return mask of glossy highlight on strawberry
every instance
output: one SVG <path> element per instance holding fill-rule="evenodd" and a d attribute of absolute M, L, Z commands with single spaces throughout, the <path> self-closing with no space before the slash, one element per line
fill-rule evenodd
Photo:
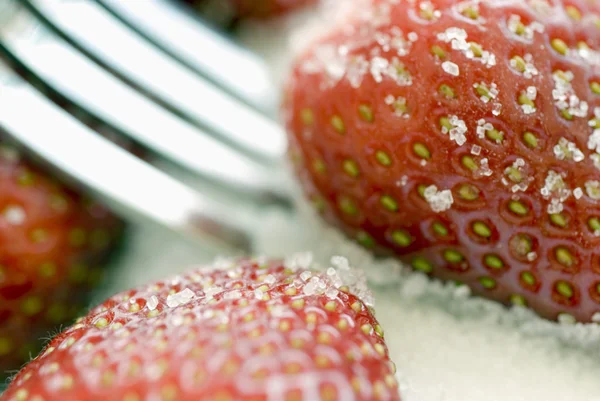
<path fill-rule="evenodd" d="M 14 149 L 0 142 L 0 376 L 19 368 L 40 350 L 42 343 L 41 338 L 46 337 L 61 325 L 72 321 L 88 303 L 91 290 L 102 281 L 108 257 L 122 234 L 123 224 L 99 204 L 83 197 L 34 167 Z"/>
<path fill-rule="evenodd" d="M 563 314 L 588 322 L 600 311 L 600 51 L 600 2 L 581 0 L 492 0 L 470 1 L 444 0 L 359 0 L 347 19 L 300 55 L 289 82 L 284 112 L 291 143 L 289 151 L 307 195 L 327 220 L 343 229 L 354 239 L 379 252 L 395 254 L 412 267 L 435 277 L 467 283 L 476 293 L 502 302 L 529 306 L 543 316 L 554 320 Z"/>
<path fill-rule="evenodd" d="M 399 401 L 397 385 L 381 329 L 370 309 L 356 294 L 369 302 L 371 297 L 363 281 L 349 267 L 345 259 L 338 258 L 334 266 L 324 271 L 310 271 L 311 263 L 304 255 L 284 261 L 253 259 L 221 261 L 216 265 L 192 270 L 182 275 L 113 296 L 53 340 L 42 354 L 20 372 L 0 399 L 2 401 L 95 400 L 134 401 L 214 401 L 304 401 Z"/>

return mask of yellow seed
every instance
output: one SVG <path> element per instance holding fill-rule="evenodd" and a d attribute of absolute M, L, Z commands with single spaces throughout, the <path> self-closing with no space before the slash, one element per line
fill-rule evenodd
<path fill-rule="evenodd" d="M 578 41 L 577 48 L 580 50 L 589 50 L 591 49 L 589 45 L 585 42 L 584 41 L 580 41 L 579 43 Z"/>
<path fill-rule="evenodd" d="M 163 401 L 173 401 L 177 399 L 177 397 L 178 391 L 176 386 L 172 384 L 168 384 L 170 385 L 165 385 L 161 390 L 161 397 Z"/>
<path fill-rule="evenodd" d="M 517 294 L 513 294 L 512 296 L 511 294 L 510 300 L 513 305 L 524 306 L 528 305 L 526 299 L 522 296 Z"/>
<path fill-rule="evenodd" d="M 330 362 L 328 358 L 326 356 L 322 355 L 317 355 L 315 358 L 315 362 L 318 367 L 320 368 L 324 368 L 329 366 Z"/>
<path fill-rule="evenodd" d="M 419 271 L 425 273 L 429 273 L 433 271 L 433 265 L 423 257 L 417 257 L 412 260 L 411 265 L 414 270 Z"/>
<path fill-rule="evenodd" d="M 306 315 L 306 322 L 310 324 L 313 324 L 317 322 L 317 316 L 315 313 L 311 312 Z"/>
<path fill-rule="evenodd" d="M 320 159 L 315 159 L 313 162 L 313 170 L 319 174 L 323 174 L 325 173 L 327 169 L 325 163 Z"/>
<path fill-rule="evenodd" d="M 320 332 L 317 338 L 317 342 L 321 344 L 330 344 L 332 341 L 332 335 L 326 332 Z"/>
<path fill-rule="evenodd" d="M 346 197 L 341 197 L 338 202 L 338 205 L 341 210 L 346 214 L 351 215 L 355 215 L 359 212 L 352 200 Z"/>
<path fill-rule="evenodd" d="M 36 315 L 38 313 L 42 310 L 43 306 L 41 299 L 35 296 L 31 296 L 26 298 L 21 305 L 21 309 L 25 315 L 30 316 Z"/>
<path fill-rule="evenodd" d="M 572 298 L 574 294 L 574 290 L 571 284 L 565 281 L 560 281 L 556 283 L 555 288 L 558 293 L 563 296 L 567 298 Z"/>
<path fill-rule="evenodd" d="M 523 140 L 528 147 L 533 149 L 538 147 L 538 142 L 537 138 L 533 133 L 529 132 L 525 132 L 523 135 Z"/>
<path fill-rule="evenodd" d="M 509 204 L 509 210 L 513 213 L 520 216 L 524 216 L 528 214 L 529 211 L 526 205 L 519 201 L 511 200 Z"/>
<path fill-rule="evenodd" d="M 103 328 L 107 327 L 109 322 L 108 321 L 106 318 L 102 317 L 103 318 L 100 318 L 94 323 L 95 327 L 99 328 Z"/>
<path fill-rule="evenodd" d="M 462 14 L 466 17 L 473 20 L 477 20 L 480 16 L 479 12 L 476 7 L 467 7 L 463 9 L 461 13 Z"/>
<path fill-rule="evenodd" d="M 484 259 L 485 265 L 493 269 L 501 269 L 504 267 L 504 263 L 501 258 L 497 256 L 492 254 L 487 254 L 489 255 L 485 255 Z"/>
<path fill-rule="evenodd" d="M 491 99 L 491 95 L 489 90 L 486 85 L 478 84 L 476 84 L 475 89 L 476 93 L 481 97 L 488 98 L 486 99 Z"/>
<path fill-rule="evenodd" d="M 18 389 L 15 395 L 16 400 L 19 401 L 26 401 L 29 394 L 27 390 L 23 389 Z"/>
<path fill-rule="evenodd" d="M 13 343 L 11 339 L 7 337 L 0 337 L 0 356 L 4 356 L 9 354 L 13 349 Z"/>
<path fill-rule="evenodd" d="M 550 215 L 550 219 L 552 224 L 562 228 L 565 228 L 567 225 L 567 221 L 566 217 L 562 214 L 560 213 L 556 213 L 558 214 L 552 214 Z"/>
<path fill-rule="evenodd" d="M 413 151 L 416 155 L 422 159 L 430 159 L 431 157 L 431 153 L 427 146 L 425 144 L 417 142 L 413 146 Z"/>
<path fill-rule="evenodd" d="M 512 167 L 510 167 L 505 170 L 505 174 L 511 181 L 516 183 L 520 183 L 523 179 L 521 171 L 519 169 Z"/>
<path fill-rule="evenodd" d="M 551 40 L 551 45 L 554 50 L 558 53 L 562 55 L 566 55 L 568 51 L 568 47 L 566 43 L 562 40 L 557 38 L 555 38 Z"/>
<path fill-rule="evenodd" d="M 487 130 L 486 133 L 486 137 L 492 141 L 497 142 L 495 143 L 500 143 L 503 141 L 504 137 L 504 133 L 495 129 L 491 129 L 493 130 Z"/>
<path fill-rule="evenodd" d="M 337 303 L 334 301 L 330 301 L 325 304 L 325 308 L 326 310 L 331 312 L 335 311 L 337 307 Z"/>
<path fill-rule="evenodd" d="M 439 92 L 445 97 L 449 99 L 454 99 L 456 96 L 455 92 L 449 85 L 443 84 L 439 87 Z"/>
<path fill-rule="evenodd" d="M 374 328 L 369 324 L 364 324 L 361 326 L 361 330 L 364 334 L 368 335 L 371 334 L 371 330 Z"/>
<path fill-rule="evenodd" d="M 337 326 L 340 330 L 346 330 L 349 326 L 348 321 L 345 319 L 342 318 L 338 321 Z"/>
<path fill-rule="evenodd" d="M 360 175 L 360 171 L 358 166 L 356 162 L 350 159 L 348 159 L 343 162 L 343 170 L 344 170 L 346 174 L 354 178 L 359 176 Z"/>
<path fill-rule="evenodd" d="M 431 47 L 431 53 L 435 56 L 441 59 L 445 59 L 446 57 L 446 53 L 443 48 L 442 49 L 439 45 L 435 45 Z"/>
<path fill-rule="evenodd" d="M 359 106 L 359 114 L 364 121 L 369 122 L 373 122 L 374 120 L 374 116 L 373 111 L 371 107 L 363 104 Z"/>
<path fill-rule="evenodd" d="M 496 282 L 493 278 L 487 277 L 481 277 L 479 280 L 482 286 L 487 289 L 492 289 L 496 286 Z"/>
<path fill-rule="evenodd" d="M 519 21 L 516 26 L 515 29 L 515 33 L 520 36 L 523 36 L 526 32 L 526 26 L 520 21 Z"/>
<path fill-rule="evenodd" d="M 394 376 L 390 374 L 389 374 L 385 376 L 384 380 L 386 385 L 390 388 L 394 388 L 397 386 L 397 382 Z"/>
<path fill-rule="evenodd" d="M 532 107 L 533 109 L 535 106 L 535 102 L 531 99 L 528 97 L 526 93 L 521 93 L 519 96 L 518 100 L 519 104 L 523 105 L 527 105 Z"/>
<path fill-rule="evenodd" d="M 473 201 L 478 199 L 479 197 L 479 190 L 475 187 L 469 184 L 465 184 L 460 186 L 458 190 L 458 194 L 461 199 L 469 201 Z"/>
<path fill-rule="evenodd" d="M 567 267 L 569 267 L 574 263 L 574 259 L 570 251 L 566 248 L 562 247 L 558 247 L 555 251 L 555 256 L 558 262 L 563 265 Z"/>
<path fill-rule="evenodd" d="M 289 287 L 285 290 L 285 294 L 291 296 L 297 295 L 298 292 L 296 288 L 294 287 Z"/>
<path fill-rule="evenodd" d="M 515 69 L 521 73 L 524 73 L 526 70 L 526 63 L 524 59 L 522 57 L 518 56 L 514 56 L 511 60 L 511 64 Z"/>
<path fill-rule="evenodd" d="M 378 343 L 377 342 L 374 346 L 375 351 L 382 356 L 384 356 L 386 352 L 385 353 L 385 348 L 382 344 Z"/>
<path fill-rule="evenodd" d="M 406 247 L 410 245 L 412 243 L 413 239 L 409 233 L 403 230 L 397 230 L 392 233 L 392 239 L 394 243 L 402 247 Z"/>
<path fill-rule="evenodd" d="M 47 240 L 48 236 L 48 234 L 47 230 L 41 228 L 37 228 L 32 231 L 30 235 L 31 241 L 35 243 L 41 243 Z"/>
<path fill-rule="evenodd" d="M 345 125 L 341 117 L 337 115 L 336 115 L 331 118 L 331 123 L 334 129 L 340 134 L 345 134 L 346 130 Z"/>
<path fill-rule="evenodd" d="M 593 93 L 597 95 L 600 95 L 600 83 L 596 81 L 594 81 L 590 83 L 590 87 Z"/>
<path fill-rule="evenodd" d="M 452 264 L 456 264 L 462 262 L 464 259 L 463 255 L 456 251 L 451 249 L 446 249 L 443 254 L 446 261 Z"/>
<path fill-rule="evenodd" d="M 87 239 L 87 234 L 84 229 L 78 228 L 74 228 L 69 234 L 69 242 L 71 246 L 76 247 L 80 247 L 84 245 L 86 243 Z"/>
<path fill-rule="evenodd" d="M 449 118 L 447 117 L 441 117 L 439 122 L 441 127 L 441 128 L 445 128 L 448 131 L 452 130 L 454 127 L 450 122 Z"/>
<path fill-rule="evenodd" d="M 392 161 L 390 157 L 386 152 L 382 151 L 377 151 L 375 155 L 378 162 L 382 165 L 387 167 L 391 165 Z"/>
<path fill-rule="evenodd" d="M 296 309 L 300 309 L 304 308 L 305 303 L 304 299 L 297 299 L 293 301 L 291 305 L 292 305 L 292 307 Z"/>
<path fill-rule="evenodd" d="M 308 108 L 301 110 L 301 116 L 302 122 L 306 125 L 313 125 L 314 123 L 314 115 L 312 110 Z"/>
<path fill-rule="evenodd" d="M 360 302 L 356 301 L 351 306 L 352 309 L 357 313 L 361 312 L 362 310 L 362 304 Z"/>
<path fill-rule="evenodd" d="M 581 12 L 575 7 L 571 5 L 569 5 L 565 7 L 565 10 L 568 16 L 572 19 L 576 21 L 580 21 L 582 17 Z"/>
<path fill-rule="evenodd" d="M 569 121 L 572 121 L 574 118 L 573 114 L 567 109 L 563 109 L 562 111 L 561 109 L 561 116 L 565 119 Z"/>
<path fill-rule="evenodd" d="M 469 44 L 470 46 L 470 50 L 473 52 L 474 56 L 478 58 L 483 56 L 483 49 L 481 45 L 477 43 L 473 42 L 470 42 Z"/>
<path fill-rule="evenodd" d="M 383 207 L 388 210 L 392 212 L 397 212 L 399 207 L 397 202 L 395 199 L 388 195 L 384 195 L 380 198 L 380 202 Z"/>
<path fill-rule="evenodd" d="M 472 226 L 473 232 L 474 232 L 479 236 L 485 238 L 490 238 L 492 234 L 492 232 L 488 225 L 485 223 L 480 221 L 476 221 Z"/>
<path fill-rule="evenodd" d="M 40 265 L 39 269 L 39 273 L 41 277 L 48 278 L 53 277 L 56 273 L 57 267 L 55 263 L 49 262 L 45 262 Z"/>
<path fill-rule="evenodd" d="M 436 222 L 432 224 L 432 228 L 435 233 L 436 234 L 442 237 L 446 237 L 449 233 L 447 227 L 442 223 L 440 222 Z"/>

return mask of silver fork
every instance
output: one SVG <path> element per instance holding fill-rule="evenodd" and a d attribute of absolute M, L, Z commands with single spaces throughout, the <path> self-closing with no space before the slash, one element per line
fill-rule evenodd
<path fill-rule="evenodd" d="M 91 191 L 117 210 L 139 218 L 150 219 L 181 234 L 211 238 L 239 250 L 250 251 L 251 242 L 246 223 L 221 200 L 227 197 L 245 199 L 258 205 L 269 203 L 290 207 L 289 185 L 283 164 L 286 137 L 275 119 L 278 100 L 277 91 L 271 81 L 268 69 L 260 59 L 208 26 L 184 7 L 166 0 L 123 1 L 119 0 L 3 0 L 0 15 L 11 15 L 10 23 L 0 21 L 0 118 L 0 127 L 15 141 Z M 198 192 L 150 164 L 128 153 L 101 136 L 48 98 L 47 93 L 56 93 L 67 99 L 72 109 L 98 119 L 112 129 L 141 144 L 154 153 L 199 176 L 208 186 L 219 190 Z"/>

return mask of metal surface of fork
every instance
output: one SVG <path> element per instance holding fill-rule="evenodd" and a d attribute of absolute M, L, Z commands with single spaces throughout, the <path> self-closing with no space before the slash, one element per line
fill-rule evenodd
<path fill-rule="evenodd" d="M 45 93 L 56 92 L 77 110 L 93 117 L 166 159 L 198 175 L 211 184 L 215 184 L 230 196 L 244 198 L 258 204 L 268 201 L 290 206 L 283 158 L 285 135 L 273 118 L 276 101 L 274 86 L 269 82 L 269 72 L 261 60 L 203 24 L 183 8 L 164 0 L 133 1 L 4 0 L 0 13 L 12 13 L 11 23 L 0 26 L 0 87 L 0 126 L 10 137 L 89 189 L 120 210 L 153 220 L 178 232 L 207 235 L 239 249 L 249 250 L 250 237 L 240 218 L 215 198 L 195 191 L 108 141 L 47 98 Z"/>

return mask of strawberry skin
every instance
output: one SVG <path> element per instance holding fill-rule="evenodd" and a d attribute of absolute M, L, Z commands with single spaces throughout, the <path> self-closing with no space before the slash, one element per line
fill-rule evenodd
<path fill-rule="evenodd" d="M 0 401 L 31 400 L 112 400 L 247 401 L 294 400 L 301 401 L 400 400 L 381 329 L 368 307 L 345 287 L 333 267 L 325 273 L 316 273 L 278 261 L 259 261 L 246 259 L 200 269 L 112 297 L 53 340 L 42 354 L 22 370 L 1 397 Z"/>
<path fill-rule="evenodd" d="M 528 0 L 426 1 L 359 0 L 346 21 L 308 48 L 298 59 L 289 82 L 284 110 L 290 141 L 290 153 L 307 194 L 326 219 L 369 248 L 394 254 L 416 269 L 437 277 L 467 283 L 476 293 L 501 302 L 527 305 L 546 318 L 555 319 L 564 313 L 589 322 L 600 307 L 600 53 L 600 3 L 593 1 Z"/>
<path fill-rule="evenodd" d="M 240 17 L 246 17 L 263 19 L 285 14 L 299 8 L 315 3 L 317 0 L 230 0 Z"/>
<path fill-rule="evenodd" d="M 0 376 L 7 371 L 17 369 L 41 348 L 40 339 L 59 326 L 72 320 L 87 303 L 91 289 L 101 281 L 104 265 L 123 228 L 121 222 L 101 206 L 82 197 L 38 170 L 22 159 L 16 151 L 0 144 Z"/>
<path fill-rule="evenodd" d="M 316 3 L 319 0 L 182 0 L 185 2 L 200 8 L 207 3 L 213 1 L 220 9 L 230 14 L 229 17 L 236 18 L 249 18 L 262 20 L 284 15 L 300 8 Z M 222 4 L 225 3 L 226 7 L 224 9 Z"/>

